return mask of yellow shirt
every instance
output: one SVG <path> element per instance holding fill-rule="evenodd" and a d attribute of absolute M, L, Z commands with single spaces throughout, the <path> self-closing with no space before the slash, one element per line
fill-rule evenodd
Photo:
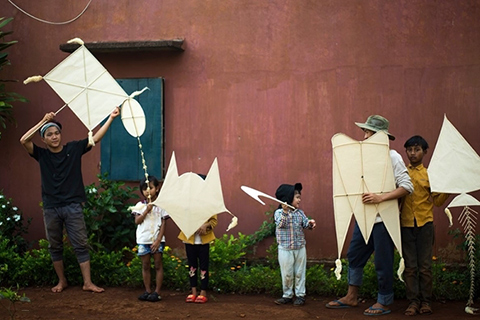
<path fill-rule="evenodd" d="M 215 240 L 215 236 L 213 230 L 216 226 L 218 222 L 217 219 L 217 215 L 213 215 L 208 221 L 210 223 L 211 227 L 206 230 L 208 231 L 204 234 L 200 235 L 202 243 L 203 244 L 205 244 Z M 195 242 L 195 235 L 192 235 L 188 240 L 186 237 L 184 233 L 180 232 L 178 236 L 179 239 L 185 242 L 190 244 L 194 244 Z"/>
<path fill-rule="evenodd" d="M 433 222 L 433 206 L 441 206 L 446 201 L 450 194 L 434 193 L 430 192 L 430 187 L 427 169 L 421 164 L 415 167 L 410 164 L 408 167 L 408 172 L 414 187 L 414 192 L 406 196 L 405 196 L 401 212 L 401 227 L 414 227 L 414 218 L 416 221 L 418 226 L 420 227 L 424 225 L 428 222 Z"/>

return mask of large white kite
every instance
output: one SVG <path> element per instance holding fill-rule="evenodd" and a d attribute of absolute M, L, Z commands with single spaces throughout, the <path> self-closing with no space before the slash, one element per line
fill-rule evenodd
<path fill-rule="evenodd" d="M 379 204 L 364 204 L 361 197 L 365 193 L 384 193 L 392 191 L 396 188 L 389 147 L 389 137 L 383 131 L 379 131 L 366 140 L 358 141 L 340 133 L 332 136 L 333 158 L 333 192 L 335 223 L 338 249 L 335 274 L 340 280 L 342 267 L 340 259 L 352 216 L 354 216 L 366 243 L 368 242 L 377 214 L 381 217 L 397 249 L 402 257 L 400 225 L 398 204 L 397 200 L 385 201 Z M 403 257 L 398 272 L 399 278 L 402 279 L 403 268 Z"/>
<path fill-rule="evenodd" d="M 133 97 L 143 92 L 146 88 L 128 95 L 95 57 L 88 50 L 81 39 L 76 38 L 67 42 L 80 44 L 80 47 L 71 54 L 44 76 L 36 76 L 30 77 L 23 82 L 26 84 L 45 80 L 65 103 L 55 114 L 61 111 L 67 105 L 88 129 L 90 144 L 94 145 L 91 131 L 118 106 L 122 106 L 126 101 L 128 106 L 127 110 L 122 110 L 122 120 L 127 131 L 134 136 L 140 136 L 145 128 L 145 123 L 141 121 L 143 113 L 141 106 Z M 137 121 L 132 121 L 134 115 Z"/>
<path fill-rule="evenodd" d="M 475 230 L 477 217 L 478 213 L 469 207 L 474 206 L 479 206 L 480 202 L 472 196 L 466 194 L 480 189 L 480 157 L 460 133 L 447 118 L 445 114 L 442 126 L 428 169 L 431 191 L 434 192 L 458 194 L 447 207 L 445 211 L 450 220 L 450 226 L 452 226 L 452 216 L 448 207 L 464 207 L 458 219 L 464 228 L 466 241 L 467 242 L 471 281 L 470 286 L 470 293 L 465 312 L 472 314 L 478 313 L 478 309 L 473 307 L 475 275 Z"/>
<path fill-rule="evenodd" d="M 232 221 L 228 227 L 227 231 L 236 226 L 238 219 L 225 207 L 222 190 L 217 160 L 216 157 L 204 181 L 197 173 L 189 172 L 183 174 L 179 177 L 174 153 L 173 153 L 165 179 L 160 192 L 153 204 L 166 210 L 170 216 L 187 238 L 193 235 L 201 226 L 205 222 L 214 215 L 226 212 L 233 216 Z"/>

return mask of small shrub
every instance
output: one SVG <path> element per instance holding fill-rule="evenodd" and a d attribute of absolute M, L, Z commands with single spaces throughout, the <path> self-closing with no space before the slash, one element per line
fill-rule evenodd
<path fill-rule="evenodd" d="M 15 306 L 17 302 L 31 302 L 29 298 L 24 295 L 26 294 L 20 295 L 18 293 L 18 287 L 17 285 L 17 290 L 14 290 L 10 288 L 0 288 L 0 304 L 7 310 L 9 315 L 12 320 L 15 319 L 16 307 L 17 306 Z M 3 305 L 3 301 L 7 300 L 7 306 Z"/>
<path fill-rule="evenodd" d="M 13 200 L 10 198 L 6 198 L 3 193 L 3 190 L 0 190 L 0 236 L 10 240 L 10 244 L 16 246 L 16 252 L 23 253 L 29 248 L 29 244 L 27 242 L 24 237 L 28 232 L 28 228 L 31 222 L 31 218 L 25 220 L 21 211 L 17 207 L 13 205 Z"/>
<path fill-rule="evenodd" d="M 164 250 L 163 259 L 164 276 L 163 285 L 165 287 L 177 290 L 184 291 L 188 290 L 190 287 L 188 275 L 189 269 L 187 261 L 175 255 L 172 251 L 170 247 L 166 246 Z"/>
<path fill-rule="evenodd" d="M 97 175 L 99 180 L 98 185 L 92 184 L 85 187 L 87 198 L 83 211 L 87 228 L 87 232 L 90 236 L 90 243 L 94 250 L 120 251 L 125 247 L 130 247 L 135 241 L 135 223 L 128 208 L 132 203 L 132 199 L 140 198 L 135 191 L 139 188 L 132 188 L 127 186 L 122 182 L 112 181 L 107 179 L 107 174 L 103 175 Z"/>

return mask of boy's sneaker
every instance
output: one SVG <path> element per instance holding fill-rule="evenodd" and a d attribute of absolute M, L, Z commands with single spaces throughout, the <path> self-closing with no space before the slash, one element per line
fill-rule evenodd
<path fill-rule="evenodd" d="M 148 301 L 148 298 L 150 294 L 149 292 L 145 291 L 143 294 L 138 297 L 139 300 L 144 301 Z"/>
<path fill-rule="evenodd" d="M 282 297 L 282 298 L 275 300 L 275 303 L 278 305 L 282 305 L 292 303 L 292 298 L 286 298 Z"/>
<path fill-rule="evenodd" d="M 157 302 L 161 300 L 162 299 L 160 295 L 156 292 L 151 293 L 148 297 L 147 300 L 151 302 Z"/>
<path fill-rule="evenodd" d="M 296 306 L 303 306 L 305 303 L 305 299 L 306 301 L 305 297 L 297 297 L 295 300 L 293 305 Z"/>

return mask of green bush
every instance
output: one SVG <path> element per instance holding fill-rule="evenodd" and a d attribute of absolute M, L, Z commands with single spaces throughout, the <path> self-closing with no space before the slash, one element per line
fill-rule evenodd
<path fill-rule="evenodd" d="M 237 236 L 224 234 L 213 242 L 210 247 L 210 291 L 222 293 L 234 292 L 239 294 L 262 293 L 277 295 L 282 293 L 280 269 L 278 265 L 276 241 L 267 250 L 267 259 L 263 261 L 248 261 L 246 254 L 260 241 L 271 235 L 274 230 L 271 221 L 263 223 L 258 231 L 251 235 L 246 235 L 239 232 Z M 98 241 L 118 239 L 118 234 L 106 238 L 105 230 L 114 220 L 106 218 L 106 222 L 98 221 L 97 228 L 92 231 L 90 242 L 96 243 L 95 250 L 91 250 L 91 267 L 92 279 L 96 284 L 106 286 L 124 286 L 143 287 L 141 259 L 137 255 L 137 247 L 130 244 L 118 249 L 99 250 L 107 245 Z M 21 254 L 11 238 L 0 233 L 0 286 L 10 286 L 55 285 L 58 280 L 53 268 L 46 240 L 39 240 L 39 249 L 33 249 Z M 466 266 L 450 265 L 435 259 L 433 266 L 434 298 L 443 300 L 454 299 L 467 299 L 470 281 Z M 348 261 L 342 260 L 343 271 L 341 279 L 337 280 L 334 274 L 334 268 L 330 269 L 320 264 L 308 265 L 306 272 L 306 286 L 308 295 L 333 296 L 337 297 L 345 295 L 348 289 L 347 277 Z M 187 292 L 190 288 L 188 274 L 189 267 L 185 258 L 177 256 L 170 247 L 166 246 L 163 255 L 164 279 L 162 288 Z M 107 216 L 113 215 L 113 208 L 121 211 L 127 206 L 117 198 L 130 199 L 132 190 L 113 191 L 109 192 L 93 192 L 89 194 L 89 208 L 90 218 L 99 219 L 101 210 L 108 210 Z M 84 282 L 72 247 L 64 236 L 64 261 L 66 277 L 71 285 L 80 285 Z M 363 283 L 359 293 L 362 298 L 376 298 L 378 290 L 376 274 L 372 255 L 364 269 Z M 405 284 L 397 279 L 394 283 L 395 298 L 405 298 Z M 122 184 L 117 185 L 102 179 L 100 185 L 108 189 L 123 188 Z M 127 218 L 122 220 L 134 221 L 128 212 L 123 212 Z M 155 281 L 154 263 L 152 258 L 152 282 Z M 400 256 L 395 252 L 395 267 L 399 262 Z M 125 235 L 126 224 L 118 232 Z M 135 227 L 132 223 L 131 228 L 133 239 Z"/>
<path fill-rule="evenodd" d="M 135 242 L 135 233 L 136 227 L 128 207 L 132 204 L 132 200 L 140 198 L 135 191 L 139 189 L 126 186 L 123 182 L 112 181 L 107 179 L 107 174 L 97 176 L 99 180 L 97 185 L 94 183 L 85 187 L 87 199 L 83 210 L 88 233 L 90 237 L 90 243 L 95 251 L 105 250 L 109 252 L 114 251 L 120 251 L 125 247 L 131 247 Z"/>
<path fill-rule="evenodd" d="M 188 264 L 186 260 L 174 255 L 170 247 L 166 246 L 164 250 L 163 258 L 164 278 L 162 287 L 164 287 L 182 291 L 187 291 L 190 287 L 188 276 L 189 269 Z M 139 267 L 141 268 L 141 262 Z M 141 269 L 139 271 L 141 273 Z"/>
<path fill-rule="evenodd" d="M 7 92 L 5 84 L 7 82 L 17 82 L 17 80 L 0 79 L 0 127 L 5 129 L 7 122 L 12 124 L 16 124 L 13 111 L 13 105 L 11 104 L 16 101 L 25 102 L 29 101 L 26 98 L 14 92 Z M 19 41 L 11 41 L 5 42 L 4 37 L 13 33 L 13 31 L 3 31 L 2 29 L 14 19 L 12 18 L 8 18 L 0 17 L 0 71 L 6 66 L 10 65 L 10 61 L 8 58 L 8 53 L 4 51 L 4 50 L 17 43 Z M 1 137 L 1 130 L 0 132 L 0 139 Z"/>
<path fill-rule="evenodd" d="M 29 244 L 27 242 L 24 237 L 28 232 L 28 228 L 31 222 L 31 218 L 25 220 L 21 211 L 17 207 L 13 205 L 13 200 L 10 198 L 6 198 L 3 193 L 3 190 L 0 190 L 0 235 L 5 239 L 10 239 L 10 245 L 15 245 L 15 251 L 19 253 L 23 253 L 29 248 Z"/>

